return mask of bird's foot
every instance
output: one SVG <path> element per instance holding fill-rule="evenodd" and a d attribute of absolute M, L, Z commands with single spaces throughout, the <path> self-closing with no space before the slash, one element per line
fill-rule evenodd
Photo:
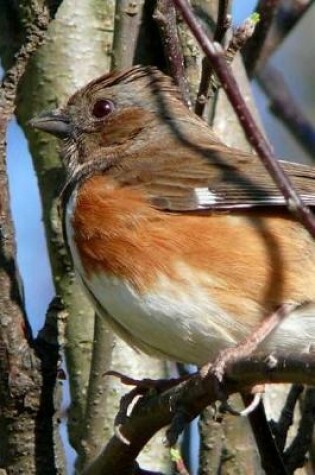
<path fill-rule="evenodd" d="M 221 352 L 213 363 L 203 366 L 199 372 L 202 378 L 213 378 L 213 382 L 218 400 L 221 401 L 221 412 L 228 412 L 232 414 L 244 416 L 249 414 L 256 408 L 260 401 L 263 393 L 262 386 L 256 386 L 250 391 L 254 396 L 252 401 L 246 409 L 242 411 L 236 410 L 229 405 L 227 394 L 224 388 L 224 380 L 227 376 L 227 371 L 230 365 L 236 362 L 250 357 L 257 348 L 265 339 L 292 310 L 295 307 L 291 304 L 284 304 L 278 310 L 267 317 L 262 322 L 245 340 L 235 347 L 226 349 Z M 117 437 L 128 446 L 129 442 L 121 432 L 121 428 L 128 416 L 128 411 L 131 405 L 138 396 L 146 396 L 152 393 L 161 393 L 194 376 L 195 375 L 188 375 L 179 378 L 155 380 L 149 379 L 138 380 L 114 371 L 110 371 L 105 374 L 114 376 L 119 378 L 123 384 L 129 385 L 134 387 L 131 391 L 121 398 L 119 411 L 115 419 L 115 432 Z M 177 407 L 176 402 L 169 401 L 174 407 L 171 409 L 174 414 L 173 420 L 167 433 L 167 442 L 169 446 L 173 446 L 176 442 L 179 435 L 183 430 L 186 424 L 192 420 L 194 416 L 190 414 L 185 408 Z"/>
<path fill-rule="evenodd" d="M 255 395 L 249 406 L 242 411 L 235 410 L 228 403 L 228 398 L 224 388 L 224 380 L 228 367 L 237 362 L 245 359 L 251 357 L 254 352 L 258 347 L 293 309 L 296 306 L 292 304 L 283 304 L 276 311 L 265 318 L 257 328 L 253 329 L 249 336 L 238 345 L 234 347 L 228 348 L 221 351 L 215 361 L 204 366 L 200 370 L 200 375 L 204 378 L 213 376 L 214 380 L 214 384 L 217 397 L 221 402 L 220 410 L 223 412 L 228 412 L 235 415 L 247 415 L 255 409 L 259 403 L 263 392 L 260 385 L 252 388 L 250 392 Z"/>
<path fill-rule="evenodd" d="M 114 427 L 115 434 L 121 441 L 127 445 L 129 445 L 129 441 L 124 436 L 121 431 L 121 427 L 125 423 L 128 416 L 128 411 L 135 399 L 139 396 L 148 396 L 151 394 L 159 394 L 167 390 L 188 379 L 191 375 L 186 375 L 182 377 L 167 379 L 161 379 L 155 380 L 147 378 L 143 379 L 135 379 L 116 371 L 109 371 L 104 375 L 118 377 L 123 384 L 135 387 L 121 398 L 118 412 L 115 418 Z"/>

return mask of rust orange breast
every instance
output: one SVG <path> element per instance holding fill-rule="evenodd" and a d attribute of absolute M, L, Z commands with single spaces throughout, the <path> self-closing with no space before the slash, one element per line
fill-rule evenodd
<path fill-rule="evenodd" d="M 297 222 L 286 214 L 246 211 L 235 214 L 213 214 L 204 212 L 197 214 L 171 214 L 154 209 L 140 190 L 132 187 L 121 187 L 111 178 L 104 176 L 96 176 L 87 180 L 79 190 L 71 220 L 75 242 L 87 276 L 101 272 L 128 280 L 139 292 L 144 292 L 152 287 L 158 276 L 162 274 L 184 286 L 188 287 L 193 275 L 200 285 L 209 286 L 209 291 L 225 310 L 237 314 L 241 318 L 251 318 L 253 308 L 264 309 L 265 313 L 285 301 L 301 302 L 315 299 L 315 247 L 308 235 Z M 180 272 L 180 263 L 192 269 L 188 276 Z"/>

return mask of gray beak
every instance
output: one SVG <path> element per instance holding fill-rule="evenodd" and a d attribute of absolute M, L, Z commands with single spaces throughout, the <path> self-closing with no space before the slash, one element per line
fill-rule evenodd
<path fill-rule="evenodd" d="M 34 118 L 29 121 L 30 126 L 54 135 L 59 138 L 63 139 L 69 137 L 71 134 L 71 126 L 69 118 L 65 114 L 61 112 L 57 109 L 49 112 L 45 112 Z"/>

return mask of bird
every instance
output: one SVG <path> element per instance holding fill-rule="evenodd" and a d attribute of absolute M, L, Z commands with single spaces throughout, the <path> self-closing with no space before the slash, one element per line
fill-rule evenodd
<path fill-rule="evenodd" d="M 72 95 L 66 104 L 55 110 L 43 113 L 30 121 L 33 127 L 56 136 L 61 140 L 60 156 L 66 171 L 66 179 L 61 198 L 65 238 L 77 276 L 96 311 L 106 319 L 110 327 L 133 348 L 159 358 L 201 366 L 215 359 L 219 353 L 239 345 L 271 314 L 283 305 L 289 305 L 292 310 L 255 350 L 262 358 L 276 351 L 291 354 L 314 351 L 315 319 L 315 244 L 309 233 L 288 210 L 283 196 L 257 156 L 225 145 L 208 125 L 187 108 L 176 85 L 171 78 L 154 67 L 139 65 L 125 70 L 108 73 L 92 81 Z M 289 176 L 305 204 L 315 207 L 315 168 L 282 160 L 281 166 Z"/>

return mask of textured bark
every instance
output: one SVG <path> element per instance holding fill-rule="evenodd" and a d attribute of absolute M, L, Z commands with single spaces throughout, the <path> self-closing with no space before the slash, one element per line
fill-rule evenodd
<path fill-rule="evenodd" d="M 33 341 L 25 312 L 23 298 L 23 289 L 16 262 L 16 248 L 13 223 L 11 218 L 6 165 L 6 154 L 5 139 L 6 127 L 13 114 L 17 90 L 30 57 L 42 42 L 50 18 L 48 9 L 36 2 L 28 2 L 27 9 L 21 1 L 17 7 L 17 25 L 24 18 L 23 28 L 20 24 L 20 32 L 24 29 L 24 35 L 13 38 L 8 53 L 16 52 L 15 57 L 6 56 L 3 62 L 9 66 L 3 79 L 0 90 L 0 182 L 1 194 L 0 211 L 1 229 L 0 268 L 0 362 L 1 366 L 0 377 L 0 403 L 1 407 L 0 424 L 1 447 L 0 452 L 0 464 L 8 474 L 26 473 L 30 474 L 37 473 L 57 474 L 63 467 L 63 459 L 56 457 L 60 450 L 57 432 L 58 422 L 54 414 L 54 394 L 58 353 L 58 347 L 54 346 L 54 350 L 44 355 L 44 347 L 52 349 L 45 339 Z M 6 26 L 10 23 L 7 14 L 10 8 L 6 3 L 4 14 Z M 8 29 L 4 27 L 3 34 L 7 40 Z M 3 36 L 0 42 L 2 51 Z"/>

